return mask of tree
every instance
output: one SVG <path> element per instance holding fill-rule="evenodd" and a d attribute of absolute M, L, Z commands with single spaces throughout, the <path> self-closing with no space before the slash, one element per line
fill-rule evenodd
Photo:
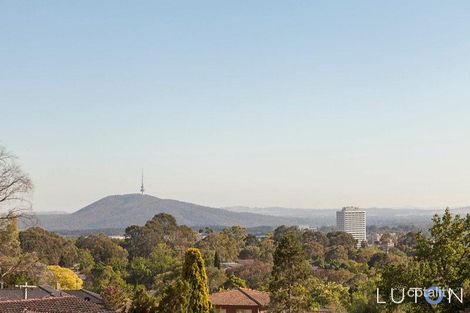
<path fill-rule="evenodd" d="M 429 238 L 418 234 L 416 245 L 416 257 L 407 259 L 409 261 L 396 264 L 385 264 L 382 275 L 383 279 L 381 284 L 385 299 L 389 297 L 388 291 L 392 288 L 404 287 L 411 288 L 419 286 L 429 287 L 436 286 L 458 290 L 462 288 L 467 288 L 467 293 L 470 286 L 470 217 L 469 213 L 464 219 L 457 214 L 453 219 L 449 209 L 446 209 L 442 217 L 434 215 Z M 413 299 L 406 297 L 403 306 L 409 312 L 458 312 L 470 306 L 469 300 L 465 299 L 463 305 L 458 301 L 432 306 L 422 298 L 419 299 L 418 304 L 410 303 Z M 392 309 L 396 305 L 390 304 Z"/>
<path fill-rule="evenodd" d="M 220 269 L 221 268 L 220 259 L 218 252 L 216 251 L 214 255 L 214 267 L 218 269 Z"/>
<path fill-rule="evenodd" d="M 356 249 L 356 241 L 352 235 L 348 233 L 340 231 L 335 231 L 337 232 L 331 232 L 327 234 L 327 237 L 329 242 L 329 246 L 341 246 L 345 248 L 349 251 L 352 251 Z"/>
<path fill-rule="evenodd" d="M 61 267 L 57 265 L 51 265 L 47 267 L 54 275 L 58 283 L 60 289 L 67 290 L 76 290 L 81 289 L 83 285 L 83 281 L 76 273 L 71 270 L 67 268 Z"/>
<path fill-rule="evenodd" d="M 17 217 L 0 220 L 0 281 L 12 285 L 29 281 L 30 283 L 39 281 L 42 277 L 47 276 L 47 270 L 44 265 L 39 263 L 37 255 L 34 253 L 23 253 L 20 248 L 19 235 L 17 228 Z"/>
<path fill-rule="evenodd" d="M 247 284 L 245 280 L 239 277 L 238 277 L 232 273 L 231 272 L 228 276 L 228 278 L 224 284 L 224 288 L 226 289 L 239 288 L 246 288 L 247 286 Z"/>
<path fill-rule="evenodd" d="M 339 266 L 340 264 L 348 261 L 348 253 L 347 249 L 343 246 L 339 245 L 340 246 L 335 246 L 329 247 L 326 249 L 325 256 L 325 261 L 335 266 Z"/>
<path fill-rule="evenodd" d="M 259 256 L 260 252 L 260 248 L 257 246 L 247 246 L 240 251 L 238 257 L 240 258 L 238 259 L 243 259 L 247 260 L 248 259 L 257 259 Z"/>
<path fill-rule="evenodd" d="M 210 313 L 214 311 L 209 300 L 208 283 L 204 260 L 200 251 L 195 248 L 189 248 L 185 254 L 185 259 L 182 271 L 182 275 L 180 280 L 169 285 L 166 289 L 158 308 L 158 312 L 163 313 Z"/>
<path fill-rule="evenodd" d="M 274 230 L 272 238 L 276 243 L 279 243 L 282 239 L 285 236 L 289 234 L 300 238 L 301 236 L 301 232 L 297 226 L 289 226 L 281 225 Z"/>
<path fill-rule="evenodd" d="M 24 254 L 21 251 L 17 228 L 18 217 L 22 216 L 25 210 L 29 208 L 29 204 L 25 199 L 26 195 L 32 190 L 32 183 L 28 175 L 24 173 L 16 162 L 16 157 L 8 152 L 5 148 L 0 146 L 0 209 L 7 208 L 6 212 L 0 215 L 0 280 L 14 284 L 16 278 L 28 276 L 30 279 L 37 274 L 41 274 L 35 270 L 39 268 L 36 255 Z"/>
<path fill-rule="evenodd" d="M 154 248 L 148 257 L 135 257 L 130 263 L 128 267 L 129 272 L 128 281 L 136 285 L 141 283 L 150 289 L 151 288 L 157 292 L 163 291 L 165 285 L 177 279 L 180 273 L 181 266 L 181 262 L 174 256 L 175 252 L 170 249 L 166 244 L 161 243 Z"/>
<path fill-rule="evenodd" d="M 189 286 L 187 282 L 183 280 L 179 280 L 167 286 L 164 292 L 162 299 L 159 304 L 157 312 L 160 313 L 187 313 L 189 308 L 188 307 L 188 295 Z"/>
<path fill-rule="evenodd" d="M 122 287 L 117 285 L 111 284 L 102 290 L 100 294 L 103 299 L 104 303 L 107 308 L 111 309 L 117 313 L 128 313 L 130 309 L 132 302 L 127 293 Z"/>
<path fill-rule="evenodd" d="M 304 247 L 307 255 L 311 260 L 314 264 L 323 264 L 325 254 L 325 250 L 324 246 L 320 243 L 316 241 L 310 241 L 306 243 L 305 242 Z"/>
<path fill-rule="evenodd" d="M 348 304 L 347 301 L 349 297 L 348 288 L 338 283 L 326 281 L 319 279 L 314 278 L 311 282 L 311 290 L 313 298 L 321 307 L 336 307 L 334 308 L 342 307 Z"/>
<path fill-rule="evenodd" d="M 237 255 L 239 251 L 245 247 L 245 240 L 247 236 L 246 229 L 240 226 L 233 226 L 229 228 L 226 228 L 221 232 L 226 235 L 230 244 L 235 246 L 236 247 Z"/>
<path fill-rule="evenodd" d="M 79 261 L 79 252 L 73 241 L 60 236 L 55 233 L 47 231 L 39 227 L 33 227 L 19 233 L 19 236 L 22 252 L 35 252 L 43 263 L 54 265 L 59 265 L 67 267 L 71 267 Z"/>
<path fill-rule="evenodd" d="M 135 293 L 129 313 L 153 313 L 157 312 L 157 308 L 158 306 L 155 298 L 148 293 L 143 286 L 138 286 Z"/>
<path fill-rule="evenodd" d="M 182 273 L 182 278 L 188 285 L 188 313 L 208 313 L 212 311 L 212 306 L 209 300 L 209 296 L 207 284 L 207 278 L 204 260 L 199 250 L 195 248 L 189 248 L 185 255 L 185 260 Z"/>
<path fill-rule="evenodd" d="M 406 234 L 399 236 L 399 237 L 397 241 L 397 248 L 404 252 L 408 255 L 412 255 L 413 254 L 415 250 L 417 245 L 417 241 L 418 233 L 414 232 L 407 232 Z"/>
<path fill-rule="evenodd" d="M 270 312 L 277 313 L 302 313 L 307 312 L 312 308 L 313 302 L 308 289 L 308 279 L 311 269 L 303 248 L 301 243 L 297 236 L 290 234 L 286 234 L 281 240 L 274 254 L 274 265 L 272 273 L 272 280 L 269 287 L 270 293 Z"/>
<path fill-rule="evenodd" d="M 93 257 L 96 262 L 102 262 L 109 265 L 113 265 L 115 267 L 122 268 L 127 262 L 127 258 L 128 254 L 126 250 L 120 246 L 110 238 L 103 234 L 96 234 L 86 237 L 79 237 L 76 242 L 76 246 L 82 249 L 89 250 Z"/>
<path fill-rule="evenodd" d="M 269 284 L 272 268 L 272 264 L 265 262 L 259 261 L 255 261 L 252 263 L 248 264 L 238 267 L 232 269 L 227 272 L 232 273 L 246 281 L 249 288 L 256 289 L 267 290 Z"/>
<path fill-rule="evenodd" d="M 225 232 L 217 233 L 213 232 L 203 239 L 196 243 L 196 247 L 203 251 L 206 257 L 210 257 L 214 256 L 216 251 L 221 261 L 235 261 L 238 255 L 239 249 L 239 244 L 235 238 L 234 234 L 229 235 L 229 231 L 223 231 Z"/>
<path fill-rule="evenodd" d="M 302 241 L 304 244 L 308 243 L 313 242 L 317 243 L 323 246 L 327 246 L 328 244 L 328 239 L 326 235 L 321 232 L 307 229 L 302 232 Z"/>
<path fill-rule="evenodd" d="M 260 245 L 259 260 L 265 262 L 272 264 L 273 260 L 273 254 L 275 250 L 275 243 L 271 236 L 267 236 L 261 241 Z"/>
<path fill-rule="evenodd" d="M 85 250 L 79 249 L 78 253 L 79 263 L 79 270 L 86 275 L 90 275 L 93 268 L 94 268 L 95 264 L 94 258 L 88 250 Z"/>
<path fill-rule="evenodd" d="M 153 284 L 152 289 L 158 292 L 163 291 L 164 287 L 170 283 L 178 279 L 181 272 L 182 264 L 180 258 L 177 258 L 175 254 L 179 254 L 171 249 L 171 248 L 164 244 L 158 244 L 152 251 L 149 257 L 150 266 L 151 272 L 153 276 Z"/>
<path fill-rule="evenodd" d="M 92 284 L 91 288 L 98 292 L 100 292 L 105 289 L 109 286 L 112 285 L 120 287 L 126 289 L 127 285 L 119 271 L 115 271 L 112 266 L 108 265 L 104 265 L 103 263 L 98 263 L 96 267 L 93 268 L 91 275 L 89 280 Z"/>
<path fill-rule="evenodd" d="M 215 268 L 215 267 L 210 266 L 206 268 L 208 279 L 208 284 L 209 292 L 216 292 L 223 288 L 224 283 L 227 281 L 227 276 L 225 271 L 224 270 Z"/>
<path fill-rule="evenodd" d="M 244 240 L 245 242 L 245 246 L 259 246 L 260 242 L 260 241 L 257 236 L 256 236 L 252 234 L 247 234 Z"/>
<path fill-rule="evenodd" d="M 138 256 L 147 257 L 157 244 L 164 243 L 177 253 L 178 256 L 182 256 L 188 247 L 195 242 L 195 235 L 191 228 L 183 225 L 179 226 L 173 216 L 163 213 L 161 213 L 156 215 L 143 226 L 138 226 L 134 225 L 127 228 L 125 232 L 125 240 L 124 245 L 128 252 L 131 258 Z"/>
<path fill-rule="evenodd" d="M 16 207 L 10 207 L 7 214 L 0 217 L 0 219 L 7 220 L 21 215 L 21 212 L 28 208 L 22 207 L 25 203 L 25 197 L 32 189 L 32 183 L 28 175 L 24 173 L 16 162 L 16 157 L 8 152 L 5 148 L 0 146 L 0 204 L 13 205 Z"/>
<path fill-rule="evenodd" d="M 9 257 L 13 257 L 18 256 L 21 252 L 20 246 L 19 235 L 17 228 L 17 217 L 9 219 L 0 221 L 0 255 Z"/>

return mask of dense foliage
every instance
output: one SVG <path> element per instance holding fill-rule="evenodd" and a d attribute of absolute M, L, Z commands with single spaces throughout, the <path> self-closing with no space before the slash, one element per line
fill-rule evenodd
<path fill-rule="evenodd" d="M 387 233 L 373 233 L 378 236 L 373 245 L 358 247 L 350 234 L 334 231 L 326 233 L 310 229 L 282 226 L 263 236 L 258 237 L 248 234 L 244 228 L 237 226 L 215 231 L 206 228 L 197 234 L 187 227 L 178 225 L 172 215 L 158 214 L 143 226 L 132 226 L 127 229 L 124 240 L 114 239 L 102 234 L 93 234 L 76 238 L 65 238 L 37 227 L 18 232 L 15 218 L 0 220 L 0 275 L 5 284 L 12 285 L 27 282 L 31 284 L 44 283 L 55 285 L 56 281 L 64 289 L 80 288 L 82 284 L 76 273 L 84 276 L 83 287 L 101 293 L 107 305 L 118 312 L 145 312 L 150 313 L 183 312 L 205 313 L 213 310 L 208 298 L 209 293 L 228 288 L 245 287 L 271 292 L 271 312 L 307 312 L 326 307 L 333 312 L 457 312 L 469 306 L 468 300 L 470 288 L 470 217 L 452 217 L 448 209 L 443 216 L 434 216 L 432 227 L 425 233 L 395 230 Z M 413 298 L 407 298 L 399 305 L 390 301 L 390 289 L 435 286 L 446 288 L 464 288 L 464 304 L 457 301 L 430 306 L 421 296 L 415 304 Z M 386 300 L 384 304 L 377 304 L 377 287 L 380 291 L 379 300 Z"/>

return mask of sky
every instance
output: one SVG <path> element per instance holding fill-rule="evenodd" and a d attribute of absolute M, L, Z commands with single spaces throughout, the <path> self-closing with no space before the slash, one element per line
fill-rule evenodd
<path fill-rule="evenodd" d="M 107 195 L 139 192 L 141 170 L 144 170 L 146 193 L 163 198 L 169 198 L 218 207 L 238 205 L 308 208 L 337 208 L 348 205 L 364 207 L 437 207 L 470 205 L 470 1 L 462 1 L 72 1 L 0 1 L 0 144 L 19 157 L 19 163 L 34 181 L 33 208 L 38 211 L 74 211 Z"/>

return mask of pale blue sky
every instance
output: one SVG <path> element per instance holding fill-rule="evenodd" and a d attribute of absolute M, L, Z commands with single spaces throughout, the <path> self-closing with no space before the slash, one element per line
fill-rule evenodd
<path fill-rule="evenodd" d="M 144 167 L 148 194 L 216 206 L 238 205 L 331 208 L 347 205 L 372 206 L 457 206 L 470 204 L 470 1 L 212 1 L 0 1 L 0 143 L 17 154 L 36 185 L 33 197 L 35 210 L 75 210 L 105 195 L 138 192 L 141 167 Z"/>

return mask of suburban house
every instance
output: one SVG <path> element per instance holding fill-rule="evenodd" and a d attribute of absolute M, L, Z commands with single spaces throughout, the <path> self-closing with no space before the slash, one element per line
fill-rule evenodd
<path fill-rule="evenodd" d="M 210 295 L 210 300 L 214 306 L 216 313 L 259 313 L 266 312 L 269 301 L 269 293 L 245 288 L 235 288 L 237 289 L 226 290 L 216 293 Z"/>
<path fill-rule="evenodd" d="M 30 286 L 26 285 L 19 289 L 0 289 L 0 312 L 5 313 L 48 313 L 52 312 L 57 313 L 110 313 L 115 312 L 105 308 L 102 298 L 97 294 L 86 290 L 66 291 L 60 291 L 47 286 Z"/>

